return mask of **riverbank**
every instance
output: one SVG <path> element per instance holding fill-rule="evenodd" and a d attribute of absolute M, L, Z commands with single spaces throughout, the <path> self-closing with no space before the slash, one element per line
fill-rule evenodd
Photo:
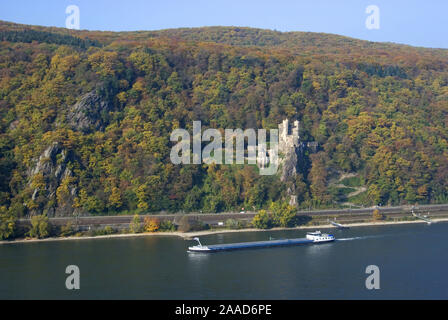
<path fill-rule="evenodd" d="M 161 232 L 125 234 L 116 234 L 97 236 L 66 237 L 56 237 L 41 239 L 20 239 L 0 241 L 0 245 L 19 243 L 31 243 L 42 242 L 63 241 L 78 240 L 99 239 L 122 238 L 136 237 L 155 236 L 171 236 L 180 237 L 186 240 L 192 239 L 193 237 L 197 237 L 218 234 L 244 232 L 263 232 L 270 231 L 293 230 L 326 228 L 338 228 L 330 224 L 321 224 L 323 225 L 304 226 L 300 226 L 292 228 L 280 228 L 280 227 L 269 229 L 258 229 L 252 228 L 236 229 L 207 230 L 191 232 Z M 421 220 L 412 220 L 410 221 L 382 221 L 355 223 L 344 224 L 344 226 L 351 227 L 374 226 L 393 225 L 397 225 L 419 223 L 428 223 Z M 440 222 L 448 222 L 448 218 L 441 218 L 437 219 L 432 219 L 433 223 Z"/>

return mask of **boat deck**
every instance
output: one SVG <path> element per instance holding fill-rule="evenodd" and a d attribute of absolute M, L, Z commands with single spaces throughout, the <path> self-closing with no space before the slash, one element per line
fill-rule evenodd
<path fill-rule="evenodd" d="M 297 245 L 302 244 L 313 243 L 313 241 L 305 238 L 297 238 L 295 239 L 288 239 L 274 240 L 262 241 L 248 242 L 225 244 L 209 245 L 202 247 L 203 249 L 197 251 L 204 252 L 209 252 L 226 251 L 242 249 L 251 248 L 256 248 L 271 247 L 280 246 Z M 193 247 L 189 247 L 190 251 L 195 251 Z M 204 247 L 208 247 L 208 250 L 204 250 Z"/>

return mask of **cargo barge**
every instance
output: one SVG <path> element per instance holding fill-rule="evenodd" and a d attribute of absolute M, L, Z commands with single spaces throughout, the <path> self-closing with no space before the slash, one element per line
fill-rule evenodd
<path fill-rule="evenodd" d="M 316 243 L 330 242 L 335 240 L 334 236 L 330 234 L 325 234 L 318 231 L 307 233 L 306 238 L 285 239 L 273 240 L 261 241 L 249 242 L 235 243 L 225 244 L 207 245 L 205 246 L 201 244 L 199 238 L 192 238 L 198 242 L 198 245 L 189 247 L 188 250 L 190 252 L 197 252 L 208 253 L 234 250 L 256 248 L 263 248 L 270 247 L 285 246 Z"/>

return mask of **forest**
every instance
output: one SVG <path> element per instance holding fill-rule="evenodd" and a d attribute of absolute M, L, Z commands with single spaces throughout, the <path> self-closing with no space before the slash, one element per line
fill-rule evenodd
<path fill-rule="evenodd" d="M 231 27 L 217 27 L 130 32 L 77 31 L 0 22 L 0 217 L 3 224 L 15 218 L 44 214 L 48 216 L 101 215 L 170 212 L 213 212 L 268 209 L 272 203 L 288 202 L 287 189 L 293 190 L 299 208 L 323 208 L 349 205 L 366 206 L 448 202 L 448 50 L 421 48 L 389 43 L 376 43 L 327 34 L 295 32 L 282 33 L 276 31 Z M 170 162 L 170 133 L 177 128 L 184 128 L 191 132 L 192 121 L 202 121 L 202 128 L 256 128 L 274 129 L 285 118 L 300 121 L 300 135 L 303 140 L 318 142 L 316 150 L 305 150 L 294 177 L 282 182 L 279 175 L 262 176 L 255 165 L 175 165 Z"/>

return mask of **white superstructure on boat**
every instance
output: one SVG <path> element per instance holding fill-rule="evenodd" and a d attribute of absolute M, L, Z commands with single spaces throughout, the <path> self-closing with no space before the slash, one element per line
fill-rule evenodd
<path fill-rule="evenodd" d="M 305 235 L 308 240 L 312 240 L 314 242 L 325 242 L 334 241 L 335 239 L 335 237 L 333 235 L 322 233 L 320 231 L 317 231 L 313 232 L 309 232 Z"/>
<path fill-rule="evenodd" d="M 198 245 L 189 247 L 189 251 L 203 252 L 207 252 L 211 250 L 206 246 L 203 246 L 200 241 L 199 238 L 196 237 L 192 239 L 198 242 Z"/>

